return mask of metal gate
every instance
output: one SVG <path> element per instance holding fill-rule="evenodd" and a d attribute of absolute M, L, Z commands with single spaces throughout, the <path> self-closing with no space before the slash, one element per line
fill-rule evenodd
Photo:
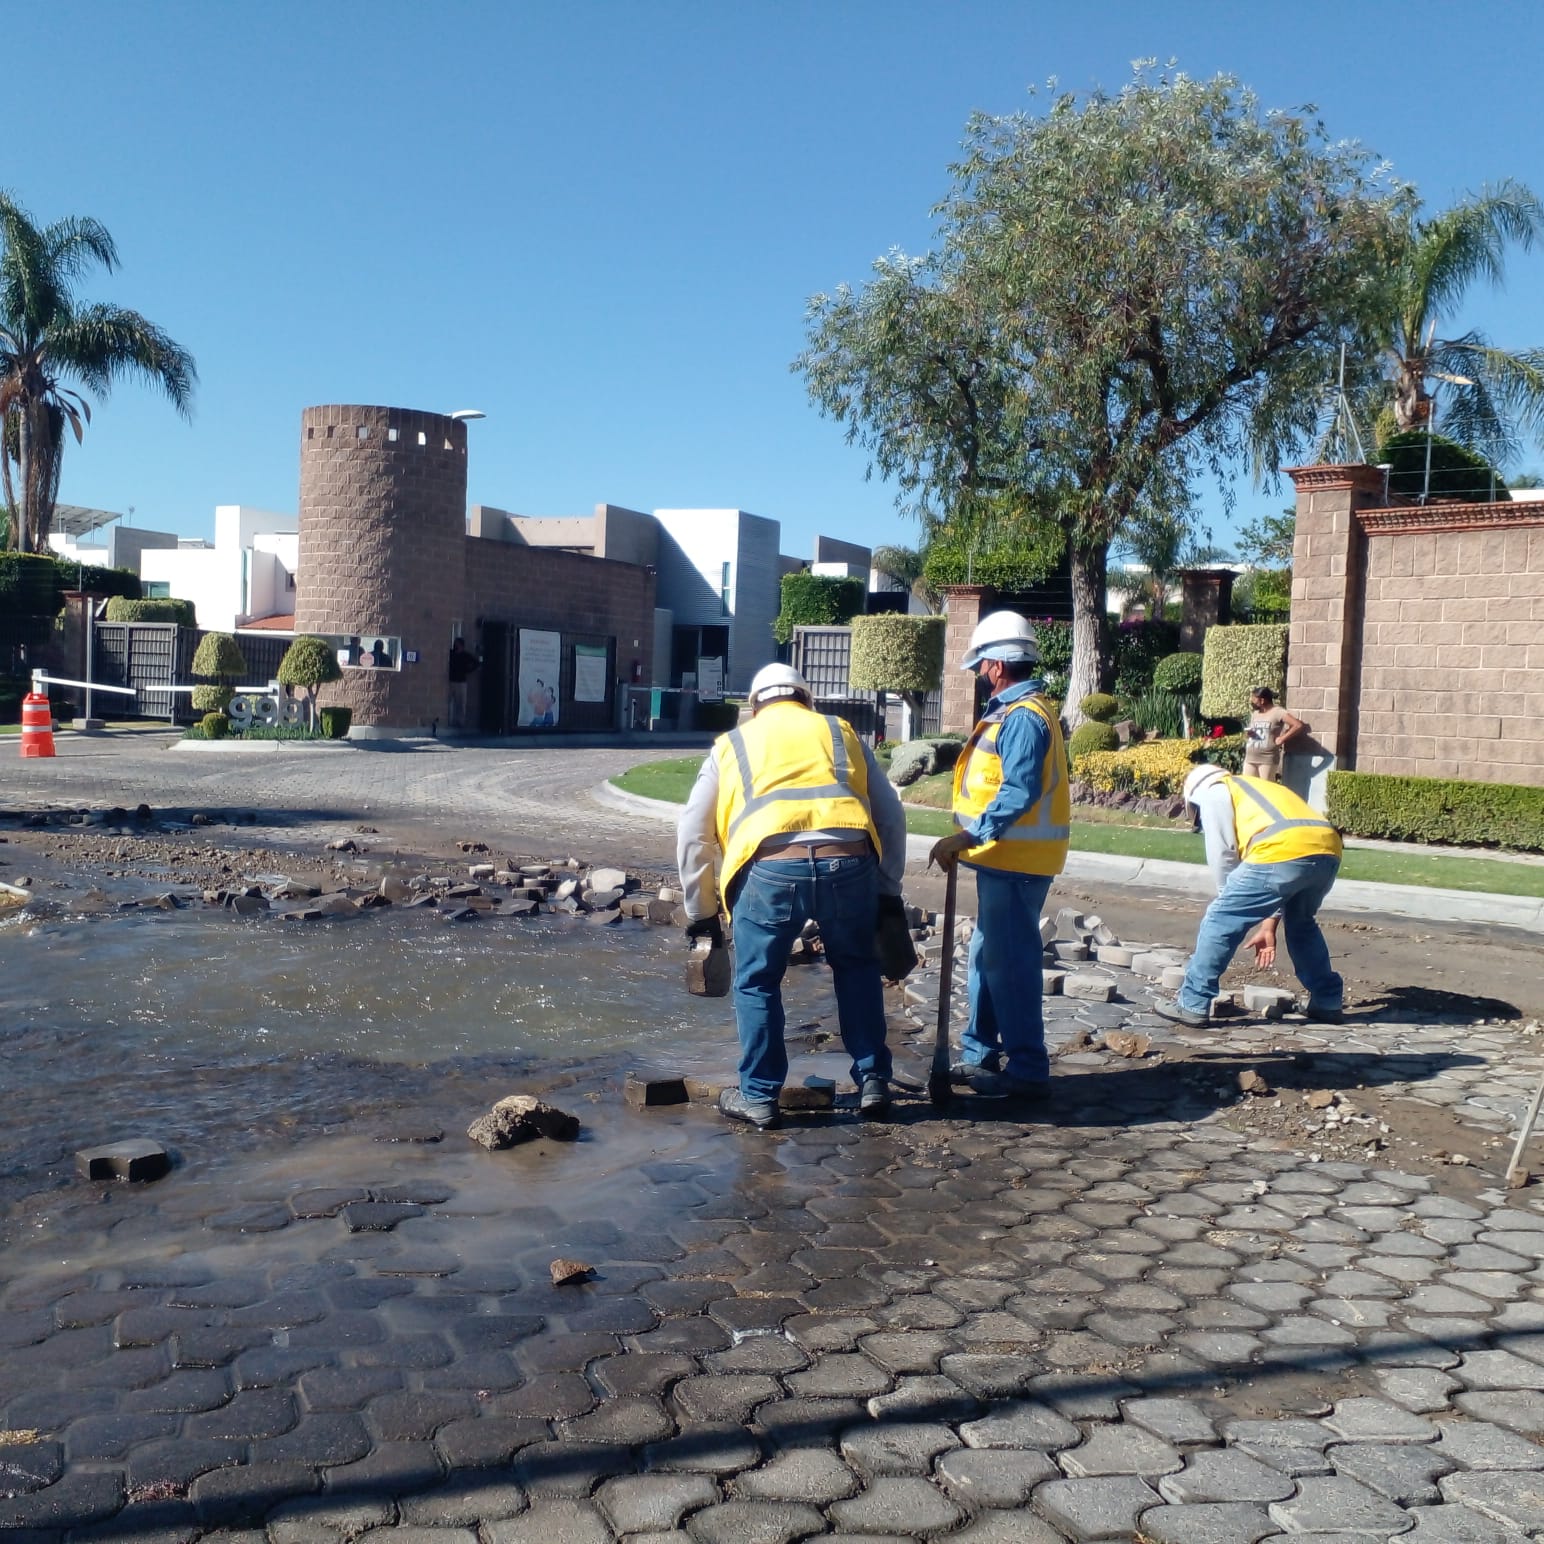
<path fill-rule="evenodd" d="M 157 718 L 173 722 L 190 722 L 199 716 L 192 708 L 191 693 L 169 691 L 169 686 L 194 684 L 191 672 L 192 659 L 207 630 L 187 628 L 174 623 L 99 623 L 95 624 L 93 679 L 103 685 L 135 688 L 137 697 L 113 708 L 115 716 Z M 287 635 L 242 634 L 236 638 L 247 665 L 241 685 L 261 685 L 273 679 L 293 639 Z"/>

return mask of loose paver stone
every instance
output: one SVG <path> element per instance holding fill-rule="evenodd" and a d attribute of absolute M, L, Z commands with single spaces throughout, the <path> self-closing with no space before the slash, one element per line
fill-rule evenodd
<path fill-rule="evenodd" d="M 1268 1510 L 1272 1519 L 1289 1533 L 1328 1532 L 1346 1532 L 1389 1536 L 1401 1533 L 1413 1526 L 1413 1518 L 1382 1496 L 1353 1480 L 1336 1475 L 1302 1477 L 1296 1497 L 1270 1504 Z"/>

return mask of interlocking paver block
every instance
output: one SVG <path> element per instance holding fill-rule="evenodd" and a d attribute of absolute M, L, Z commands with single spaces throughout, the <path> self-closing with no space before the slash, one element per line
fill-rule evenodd
<path fill-rule="evenodd" d="M 1413 1518 L 1376 1492 L 1350 1479 L 1336 1475 L 1322 1476 L 1301 1477 L 1296 1497 L 1269 1504 L 1270 1517 L 1289 1533 L 1331 1532 L 1369 1533 L 1384 1536 L 1401 1533 L 1413 1526 Z"/>
<path fill-rule="evenodd" d="M 1388 1445 L 1376 1443 L 1336 1444 L 1327 1450 L 1327 1456 L 1338 1473 L 1347 1475 L 1404 1507 L 1434 1504 L 1442 1499 L 1436 1481 L 1454 1468 L 1453 1462 L 1433 1445 Z"/>
<path fill-rule="evenodd" d="M 1173 1473 L 1180 1469 L 1183 1461 L 1178 1451 L 1167 1442 L 1140 1427 L 1127 1425 L 1094 1426 L 1084 1444 L 1060 1453 L 1058 1461 L 1066 1475 L 1086 1478 L 1107 1475 L 1135 1474 L 1148 1477 Z"/>
<path fill-rule="evenodd" d="M 843 1457 L 856 1468 L 870 1475 L 927 1473 L 935 1456 L 959 1445 L 959 1440 L 949 1427 L 935 1423 L 920 1423 L 889 1420 L 850 1429 L 842 1434 L 840 1444 Z"/>
<path fill-rule="evenodd" d="M 694 1514 L 687 1522 L 691 1536 L 703 1544 L 788 1544 L 824 1531 L 824 1520 L 819 1512 L 808 1506 L 792 1502 L 747 1501 L 735 1500 L 716 1505 Z"/>
<path fill-rule="evenodd" d="M 1386 1397 L 1405 1408 L 1418 1413 L 1432 1413 L 1447 1409 L 1453 1391 L 1461 1386 L 1451 1375 L 1436 1369 L 1395 1367 L 1380 1370 L 1375 1376 Z"/>
<path fill-rule="evenodd" d="M 969 1446 L 977 1448 L 1031 1448 L 1052 1451 L 1068 1447 L 1077 1442 L 1081 1435 L 1077 1427 L 1046 1405 L 1028 1401 L 1003 1406 L 981 1419 L 963 1424 L 959 1434 Z"/>
<path fill-rule="evenodd" d="M 1261 1503 L 1285 1499 L 1294 1493 L 1295 1485 L 1288 1476 L 1235 1448 L 1197 1452 L 1189 1456 L 1183 1472 L 1159 1478 L 1157 1488 L 1166 1501 L 1179 1505 L 1244 1502 Z"/>
<path fill-rule="evenodd" d="M 717 1485 L 708 1476 L 700 1474 L 621 1475 L 605 1482 L 594 1498 L 619 1533 L 677 1529 L 685 1512 L 713 1503 L 718 1497 Z"/>
<path fill-rule="evenodd" d="M 798 1501 L 819 1506 L 851 1496 L 861 1487 L 857 1476 L 832 1452 L 819 1448 L 797 1449 L 775 1457 L 763 1468 L 739 1475 L 734 1482 L 734 1492 L 745 1499 Z"/>
<path fill-rule="evenodd" d="M 970 1507 L 1016 1508 L 1023 1506 L 1039 1483 L 1058 1477 L 1057 1468 L 1045 1454 L 1034 1450 L 958 1448 L 945 1453 L 937 1462 L 937 1472 L 952 1496 Z"/>
<path fill-rule="evenodd" d="M 1544 1393 L 1519 1391 L 1488 1391 L 1467 1393 L 1456 1396 L 1454 1402 L 1458 1409 L 1477 1420 L 1508 1427 L 1530 1437 L 1544 1435 Z"/>
<path fill-rule="evenodd" d="M 989 1512 L 979 1517 L 962 1530 L 946 1535 L 952 1544 L 957 1541 L 967 1544 L 1063 1544 L 1062 1535 L 1027 1511 L 1020 1510 L 1012 1512 Z M 857 1544 L 851 1535 L 842 1535 L 843 1544 Z M 868 1544 L 889 1544 L 889 1541 L 872 1541 Z M 908 1544 L 904 1539 L 898 1544 Z"/>
<path fill-rule="evenodd" d="M 1537 1390 L 1544 1381 L 1544 1372 L 1537 1363 L 1503 1350 L 1480 1350 L 1467 1353 L 1453 1373 L 1470 1389 L 1478 1391 L 1499 1390 Z"/>
<path fill-rule="evenodd" d="M 1544 1470 L 1544 1447 L 1501 1427 L 1480 1421 L 1438 1421 L 1440 1436 L 1435 1449 L 1466 1469 Z"/>
<path fill-rule="evenodd" d="M 1544 1529 L 1544 1478 L 1536 1471 L 1492 1471 L 1483 1473 L 1465 1473 L 1449 1475 L 1440 1481 L 1443 1500 L 1465 1505 L 1510 1528 L 1532 1534 Z"/>
<path fill-rule="evenodd" d="M 1350 1442 L 1401 1443 L 1423 1443 L 1435 1441 L 1438 1431 L 1433 1423 L 1386 1400 L 1369 1396 L 1340 1400 L 1331 1414 L 1325 1417 L 1323 1425 Z"/>
<path fill-rule="evenodd" d="M 1072 1539 L 1082 1541 L 1110 1539 L 1130 1540 L 1136 1533 L 1138 1517 L 1160 1503 L 1158 1495 L 1146 1483 L 1132 1475 L 1090 1479 L 1066 1479 L 1047 1482 L 1035 1491 L 1033 1501 L 1037 1509 Z"/>
<path fill-rule="evenodd" d="M 393 1522 L 393 1507 L 389 1501 L 345 1499 L 323 1495 L 307 1495 L 288 1500 L 267 1515 L 267 1532 L 272 1544 L 329 1544 L 336 1539 L 353 1539 L 366 1536 L 374 1529 Z"/>
<path fill-rule="evenodd" d="M 1126 1401 L 1122 1408 L 1126 1419 L 1171 1443 L 1180 1444 L 1212 1443 L 1218 1439 L 1214 1423 L 1195 1402 L 1177 1397 L 1153 1397 Z"/>
<path fill-rule="evenodd" d="M 488 1544 L 613 1544 L 613 1533 L 598 1511 L 587 1501 L 548 1500 L 535 1503 L 530 1510 L 513 1518 L 489 1522 L 483 1529 Z"/>
<path fill-rule="evenodd" d="M 1254 1544 L 1270 1536 L 1279 1537 L 1277 1528 L 1262 1505 L 1237 1502 L 1162 1506 L 1143 1513 L 1139 1523 L 1142 1538 L 1156 1544 Z"/>
<path fill-rule="evenodd" d="M 1402 1537 L 1412 1544 L 1517 1544 L 1518 1536 L 1516 1532 L 1467 1507 L 1455 1503 L 1414 1509 L 1415 1529 Z"/>
<path fill-rule="evenodd" d="M 873 1480 L 859 1496 L 831 1504 L 830 1515 L 840 1527 L 851 1532 L 894 1532 L 909 1536 L 941 1531 L 954 1525 L 963 1515 L 955 1503 L 928 1481 L 918 1477 L 884 1476 Z"/>

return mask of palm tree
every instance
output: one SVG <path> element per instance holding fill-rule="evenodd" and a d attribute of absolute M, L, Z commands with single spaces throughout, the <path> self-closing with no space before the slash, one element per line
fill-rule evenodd
<path fill-rule="evenodd" d="M 1498 464 L 1519 454 L 1522 436 L 1544 436 L 1544 348 L 1510 352 L 1493 346 L 1477 331 L 1439 338 L 1437 329 L 1479 278 L 1498 285 L 1503 281 L 1505 247 L 1513 241 L 1527 251 L 1544 231 L 1544 206 L 1528 188 L 1509 179 L 1426 221 L 1418 218 L 1413 200 L 1392 270 L 1388 336 L 1384 339 L 1384 359 L 1398 431 L 1421 429 L 1430 424 L 1436 385 L 1448 388 L 1443 397 L 1442 432 Z"/>
<path fill-rule="evenodd" d="M 0 191 L 0 479 L 6 503 L 16 512 L 10 540 L 23 551 L 46 549 L 58 486 L 66 427 L 81 441 L 91 406 L 71 383 L 105 396 L 118 376 L 138 375 L 161 389 L 180 413 L 187 416 L 197 376 L 192 356 L 139 313 L 106 303 L 77 304 L 73 284 L 93 264 L 112 272 L 119 260 L 111 236 L 99 222 L 88 218 L 68 218 L 42 228 L 8 195 Z"/>
<path fill-rule="evenodd" d="M 1107 587 L 1143 603 L 1150 617 L 1162 620 L 1172 587 L 1183 570 L 1231 561 L 1231 554 L 1207 541 L 1209 531 L 1197 536 L 1185 515 L 1175 511 L 1151 509 L 1132 522 L 1112 544 L 1116 556 L 1125 566 L 1124 571 L 1111 570 Z"/>

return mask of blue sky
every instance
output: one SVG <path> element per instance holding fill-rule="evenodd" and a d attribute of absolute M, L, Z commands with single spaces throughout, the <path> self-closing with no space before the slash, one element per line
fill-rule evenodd
<path fill-rule="evenodd" d="M 1237 73 L 1272 107 L 1317 103 L 1332 135 L 1366 141 L 1438 206 L 1490 179 L 1514 175 L 1544 193 L 1544 141 L 1536 123 L 1544 8 L 1525 0 L 1454 4 L 1297 0 L 1297 4 L 800 0 L 409 4 L 399 0 L 60 3 L 7 13 L 7 149 L 0 180 L 39 220 L 90 213 L 111 229 L 123 260 L 119 274 L 91 276 L 82 292 L 139 308 L 195 353 L 202 380 L 191 425 L 143 388 L 121 385 L 65 460 L 62 501 L 135 512 L 134 524 L 210 536 L 215 503 L 294 509 L 301 408 L 336 401 L 487 412 L 471 429 L 469 500 L 542 515 L 586 512 L 600 500 L 640 507 L 737 506 L 783 521 L 783 550 L 807 556 L 816 530 L 877 544 L 913 535 L 838 426 L 818 416 L 788 365 L 803 343 L 803 303 L 812 292 L 864 279 L 873 259 L 893 246 L 922 251 L 969 113 L 1026 108 L 1026 87 L 1054 75 L 1065 88 L 1121 85 L 1135 57 L 1175 57 L 1190 74 Z M 1504 294 L 1478 293 L 1464 319 L 1508 346 L 1544 343 L 1544 254 L 1513 255 Z M 1242 484 L 1234 524 L 1288 500 Z M 1216 536 L 1231 524 L 1213 499 Z"/>

